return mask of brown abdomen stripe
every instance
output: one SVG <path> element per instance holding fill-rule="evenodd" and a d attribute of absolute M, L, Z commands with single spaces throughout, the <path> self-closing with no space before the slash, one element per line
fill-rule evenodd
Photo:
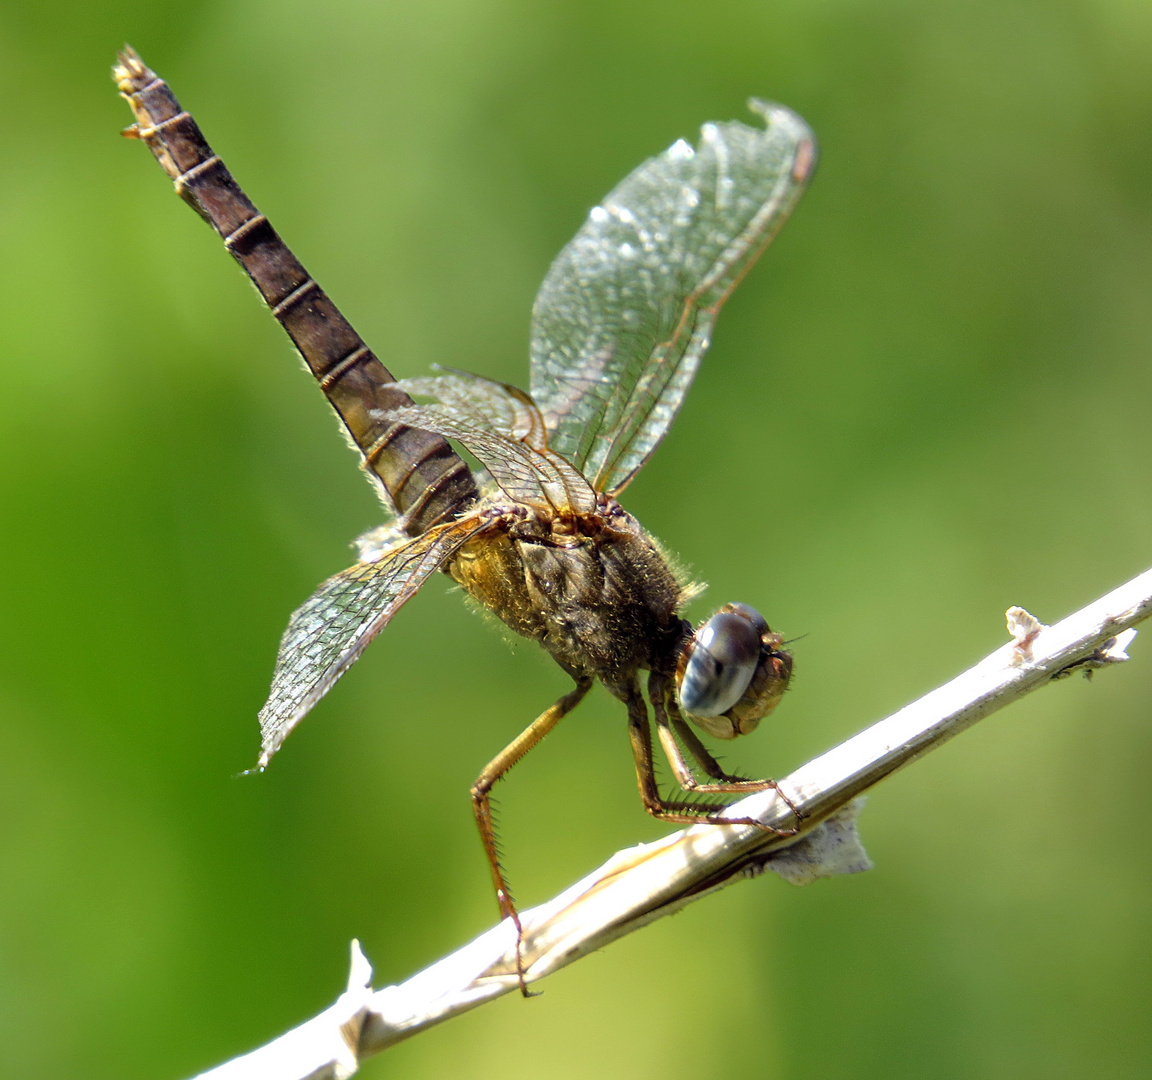
<path fill-rule="evenodd" d="M 319 287 L 313 279 L 310 278 L 301 285 L 296 288 L 283 299 L 274 305 L 271 309 L 273 316 L 282 323 L 284 314 L 307 296 L 310 292 L 319 291 Z"/>
<path fill-rule="evenodd" d="M 371 355 L 366 346 L 360 345 L 336 364 L 319 380 L 321 388 L 326 392 L 349 370 L 362 360 Z"/>
<path fill-rule="evenodd" d="M 236 256 L 248 254 L 252 249 L 263 238 L 262 231 L 273 231 L 267 218 L 262 214 L 257 214 L 223 238 L 225 247 Z"/>

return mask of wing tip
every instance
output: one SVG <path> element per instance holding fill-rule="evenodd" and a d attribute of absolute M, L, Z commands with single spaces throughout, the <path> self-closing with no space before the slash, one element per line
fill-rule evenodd
<path fill-rule="evenodd" d="M 272 757 L 278 752 L 287 736 L 295 725 L 295 721 L 288 725 L 276 724 L 266 725 L 261 718 L 261 747 L 257 762 L 250 772 L 261 773 L 266 770 Z"/>
<path fill-rule="evenodd" d="M 817 142 L 812 129 L 798 113 L 784 105 L 756 97 L 750 97 L 746 103 L 749 110 L 764 120 L 767 132 L 786 134 L 796 147 L 791 176 L 792 181 L 797 184 L 804 184 L 810 179 L 815 168 L 818 157 Z"/>

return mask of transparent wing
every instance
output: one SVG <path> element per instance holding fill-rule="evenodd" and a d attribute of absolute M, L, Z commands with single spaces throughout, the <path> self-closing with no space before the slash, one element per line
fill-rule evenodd
<path fill-rule="evenodd" d="M 548 448 L 546 433 L 540 411 L 529 395 L 517 387 L 470 373 L 433 365 L 439 370 L 448 370 L 451 374 L 429 377 L 420 377 L 398 380 L 396 385 L 413 396 L 428 396 L 470 417 L 510 439 L 525 443 L 533 449 L 544 453 Z"/>
<path fill-rule="evenodd" d="M 800 195 L 815 163 L 815 140 L 802 119 L 781 106 L 752 101 L 749 107 L 764 118 L 767 129 L 755 129 L 738 122 L 704 125 L 697 149 L 681 140 L 631 173 L 597 208 L 553 264 L 536 299 L 533 313 L 531 395 L 542 411 L 552 449 L 571 461 L 599 491 L 619 492 L 658 445 L 679 408 L 707 346 L 719 307 L 776 233 Z"/>
<path fill-rule="evenodd" d="M 490 414 L 496 407 L 494 397 L 485 404 L 483 412 L 478 411 L 475 401 L 463 406 L 457 404 L 417 405 L 389 411 L 388 419 L 457 440 L 476 456 L 489 472 L 498 487 L 513 501 L 558 511 L 593 512 L 596 504 L 595 493 L 581 474 L 563 458 L 548 449 L 538 411 L 526 394 L 520 399 L 507 398 L 508 415 L 497 423 Z M 439 379 L 405 380 L 409 389 L 418 382 L 437 383 Z M 489 387 L 501 385 L 476 380 Z M 412 392 L 427 392 L 417 386 Z"/>
<path fill-rule="evenodd" d="M 492 524 L 486 515 L 475 515 L 445 524 L 381 554 L 377 561 L 359 563 L 324 582 L 313 596 L 292 615 L 280 645 L 269 698 L 259 714 L 263 746 L 257 767 L 263 768 L 295 726 L 325 694 L 426 579 L 472 537 Z"/>

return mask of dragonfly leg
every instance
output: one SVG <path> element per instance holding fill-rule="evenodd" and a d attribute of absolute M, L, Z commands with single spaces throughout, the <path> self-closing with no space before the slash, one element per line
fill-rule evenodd
<path fill-rule="evenodd" d="M 649 696 L 652 700 L 660 741 L 679 784 L 686 791 L 708 794 L 740 794 L 774 790 L 798 820 L 803 816 L 779 785 L 773 779 L 754 779 L 726 773 L 680 713 L 671 691 L 671 685 L 667 677 L 652 673 L 649 682 Z M 681 751 L 676 735 L 681 740 L 697 763 L 716 783 L 698 783 Z"/>
<path fill-rule="evenodd" d="M 629 730 L 641 798 L 646 811 L 657 819 L 680 824 L 708 823 L 751 826 L 776 836 L 791 836 L 799 833 L 799 824 L 788 829 L 778 829 L 751 818 L 719 817 L 728 804 L 713 805 L 666 799 L 661 796 L 655 774 L 650 726 L 647 707 L 639 688 L 635 684 L 614 691 L 627 705 L 629 717 Z M 678 781 L 685 790 L 703 793 L 743 793 L 774 789 L 794 813 L 799 823 L 800 816 L 791 802 L 772 780 L 709 784 L 700 784 L 695 780 L 669 727 L 663 694 L 655 693 L 652 697 L 662 744 L 667 753 Z M 719 767 L 705 750 L 706 755 L 719 772 Z M 663 685 L 657 680 L 657 688 Z"/>
<path fill-rule="evenodd" d="M 670 708 L 672 726 L 677 736 L 703 771 L 710 777 L 727 785 L 746 784 L 772 786 L 772 782 L 727 773 L 704 745 L 697 734 L 682 716 L 675 714 Z M 753 787 L 746 790 L 761 790 L 762 788 Z"/>
<path fill-rule="evenodd" d="M 649 680 L 649 697 L 652 703 L 659 739 L 678 783 L 685 791 L 705 793 L 748 793 L 770 789 L 775 786 L 772 780 L 757 780 L 727 774 L 679 714 L 670 695 L 670 683 L 666 676 L 653 672 Z M 682 752 L 677 735 L 706 774 L 718 782 L 713 784 L 698 782 Z"/>
<path fill-rule="evenodd" d="M 531 996 L 527 988 L 521 952 L 523 928 L 500 861 L 490 802 L 490 790 L 519 760 L 542 740 L 586 695 L 594 680 L 589 676 L 575 676 L 576 686 L 553 704 L 488 764 L 472 786 L 471 795 L 475 817 L 490 868 L 501 917 L 511 919 L 516 929 L 516 965 L 522 996 Z"/>

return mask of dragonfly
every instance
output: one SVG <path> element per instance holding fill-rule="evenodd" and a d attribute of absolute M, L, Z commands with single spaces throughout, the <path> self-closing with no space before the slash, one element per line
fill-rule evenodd
<path fill-rule="evenodd" d="M 574 686 L 546 709 L 484 768 L 470 791 L 501 917 L 514 923 L 516 973 L 525 996 L 524 931 L 497 849 L 490 794 L 496 783 L 574 709 L 598 680 L 625 708 L 642 807 L 663 822 L 749 825 L 779 833 L 755 819 L 723 816 L 734 796 L 772 789 L 796 812 L 774 781 L 727 774 L 696 731 L 727 741 L 749 733 L 780 703 L 794 666 L 782 636 L 749 604 L 728 603 L 695 628 L 681 614 L 697 590 L 683 578 L 661 546 L 617 500 L 668 432 L 708 347 L 719 310 L 779 230 L 803 191 L 816 163 L 815 138 L 800 116 L 781 106 L 752 100 L 759 124 L 708 123 L 695 147 L 682 139 L 629 174 L 594 210 L 548 271 L 532 310 L 529 391 L 458 370 L 397 381 L 245 194 L 166 83 L 126 47 L 113 75 L 136 120 L 123 134 L 142 140 L 174 182 L 175 190 L 216 230 L 295 345 L 358 449 L 364 470 L 390 513 L 386 524 L 359 539 L 359 561 L 328 580 L 292 615 L 282 639 L 268 699 L 260 713 L 262 770 L 294 729 L 425 581 L 441 570 L 518 635 L 537 641 L 572 679 Z M 681 792 L 667 798 L 659 789 L 651 724 Z M 480 466 L 471 467 L 452 444 L 463 447 Z"/>

